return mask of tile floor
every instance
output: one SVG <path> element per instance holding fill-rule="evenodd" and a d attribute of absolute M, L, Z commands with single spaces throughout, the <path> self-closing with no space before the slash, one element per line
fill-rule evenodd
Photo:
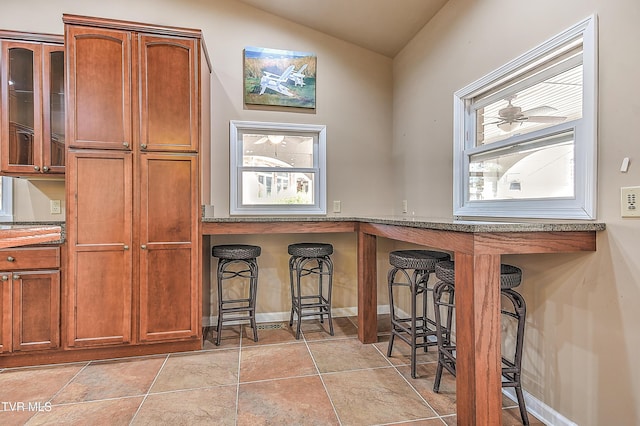
<path fill-rule="evenodd" d="M 380 319 L 380 343 L 364 345 L 357 340 L 357 318 L 335 318 L 335 336 L 329 336 L 318 321 L 304 321 L 302 329 L 304 337 L 297 341 L 287 324 L 260 325 L 258 344 L 253 341 L 248 326 L 225 326 L 221 346 L 214 346 L 215 331 L 210 332 L 202 351 L 197 352 L 0 370 L 0 425 L 43 424 L 86 425 L 262 425 L 371 425 L 378 424 L 455 425 L 455 381 L 449 373 L 444 373 L 440 394 L 435 394 L 432 389 L 435 366 L 435 351 L 419 355 L 418 379 L 410 379 L 408 346 L 398 340 L 391 358 L 386 358 L 388 319 Z M 516 404 L 504 397 L 503 425 L 521 424 Z M 530 415 L 531 424 L 543 424 Z"/>

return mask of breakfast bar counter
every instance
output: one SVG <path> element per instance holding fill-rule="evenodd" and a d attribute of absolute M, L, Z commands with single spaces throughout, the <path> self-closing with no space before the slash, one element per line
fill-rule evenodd
<path fill-rule="evenodd" d="M 358 310 L 358 337 L 364 344 L 377 341 L 377 295 L 376 238 L 381 237 L 416 244 L 453 253 L 455 260 L 457 345 L 458 349 L 456 391 L 457 424 L 472 425 L 492 425 L 501 423 L 500 290 L 499 284 L 501 255 L 576 252 L 591 252 L 596 250 L 596 232 L 605 230 L 605 224 L 592 222 L 488 222 L 392 216 L 386 217 L 264 217 L 202 218 L 202 235 L 314 233 L 357 232 Z"/>

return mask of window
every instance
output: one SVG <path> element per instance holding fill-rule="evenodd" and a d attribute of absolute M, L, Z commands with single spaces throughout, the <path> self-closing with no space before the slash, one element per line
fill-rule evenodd
<path fill-rule="evenodd" d="M 326 214 L 326 127 L 318 125 L 230 121 L 230 213 L 251 215 L 256 214 Z"/>
<path fill-rule="evenodd" d="M 595 219 L 597 110 L 597 42 L 596 17 L 592 16 L 479 80 L 460 90 L 454 96 L 454 216 L 586 219 Z"/>
<path fill-rule="evenodd" d="M 12 192 L 12 178 L 8 177 L 0 177 L 0 222 L 9 222 L 13 221 L 13 215 Z"/>

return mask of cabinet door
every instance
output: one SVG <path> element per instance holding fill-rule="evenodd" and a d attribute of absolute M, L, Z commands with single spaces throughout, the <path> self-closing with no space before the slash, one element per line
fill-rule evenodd
<path fill-rule="evenodd" d="M 0 272 L 0 353 L 11 351 L 12 345 L 12 329 L 11 325 L 12 321 L 11 302 L 11 272 Z"/>
<path fill-rule="evenodd" d="M 13 351 L 24 351 L 55 348 L 59 347 L 60 323 L 60 271 L 52 271 L 16 272 L 12 273 L 13 319 Z"/>
<path fill-rule="evenodd" d="M 190 39 L 151 37 L 153 36 L 139 36 L 140 79 L 141 101 L 141 151 L 178 151 L 197 152 L 199 135 L 198 129 L 199 111 L 198 82 L 198 57 L 197 40 Z"/>
<path fill-rule="evenodd" d="M 44 173 L 64 173 L 65 157 L 65 106 L 64 83 L 64 46 L 44 44 L 42 53 L 43 65 L 42 75 L 43 79 L 42 101 L 43 109 L 42 161 L 41 168 Z"/>
<path fill-rule="evenodd" d="M 77 26 L 67 26 L 65 32 L 65 42 L 67 55 L 68 103 L 67 111 L 69 126 L 67 138 L 70 147 L 129 150 L 131 146 L 132 131 L 131 92 L 131 45 L 130 32 Z"/>
<path fill-rule="evenodd" d="M 2 60 L 2 124 L 1 165 L 4 172 L 33 174 L 41 156 L 42 136 L 41 74 L 41 47 L 40 43 L 2 41 Z"/>
<path fill-rule="evenodd" d="M 67 200 L 68 274 L 66 287 L 67 301 L 67 346 L 86 346 L 128 343 L 131 337 L 132 271 L 132 257 L 130 248 L 132 241 L 132 154 L 128 152 L 85 152 L 72 150 L 68 152 L 67 179 Z"/>
<path fill-rule="evenodd" d="M 196 155 L 142 154 L 141 161 L 140 241 L 142 245 L 140 249 L 140 341 L 152 341 L 196 337 L 200 330 L 199 274 L 198 221 L 199 216 L 197 159 Z"/>

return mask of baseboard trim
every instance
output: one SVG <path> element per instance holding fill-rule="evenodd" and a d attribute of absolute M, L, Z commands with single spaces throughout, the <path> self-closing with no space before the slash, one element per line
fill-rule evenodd
<path fill-rule="evenodd" d="M 262 323 L 279 322 L 288 321 L 290 317 L 290 311 L 283 312 L 261 313 L 256 314 L 256 323 Z M 343 308 L 332 308 L 332 316 L 335 318 L 342 317 L 357 316 L 357 307 L 347 307 Z M 203 326 L 215 326 L 217 323 L 217 315 L 213 315 L 215 316 L 203 317 L 202 322 Z M 377 314 L 389 314 L 389 307 L 381 305 L 377 309 Z M 236 322 L 230 322 L 225 324 L 249 323 L 247 321 L 238 321 Z"/>
<path fill-rule="evenodd" d="M 577 426 L 577 424 L 568 419 L 556 411 L 551 407 L 547 405 L 533 396 L 524 389 L 523 392 L 526 407 L 528 412 L 547 425 L 562 426 Z M 510 399 L 517 403 L 517 397 L 513 388 L 503 388 L 503 393 Z"/>

